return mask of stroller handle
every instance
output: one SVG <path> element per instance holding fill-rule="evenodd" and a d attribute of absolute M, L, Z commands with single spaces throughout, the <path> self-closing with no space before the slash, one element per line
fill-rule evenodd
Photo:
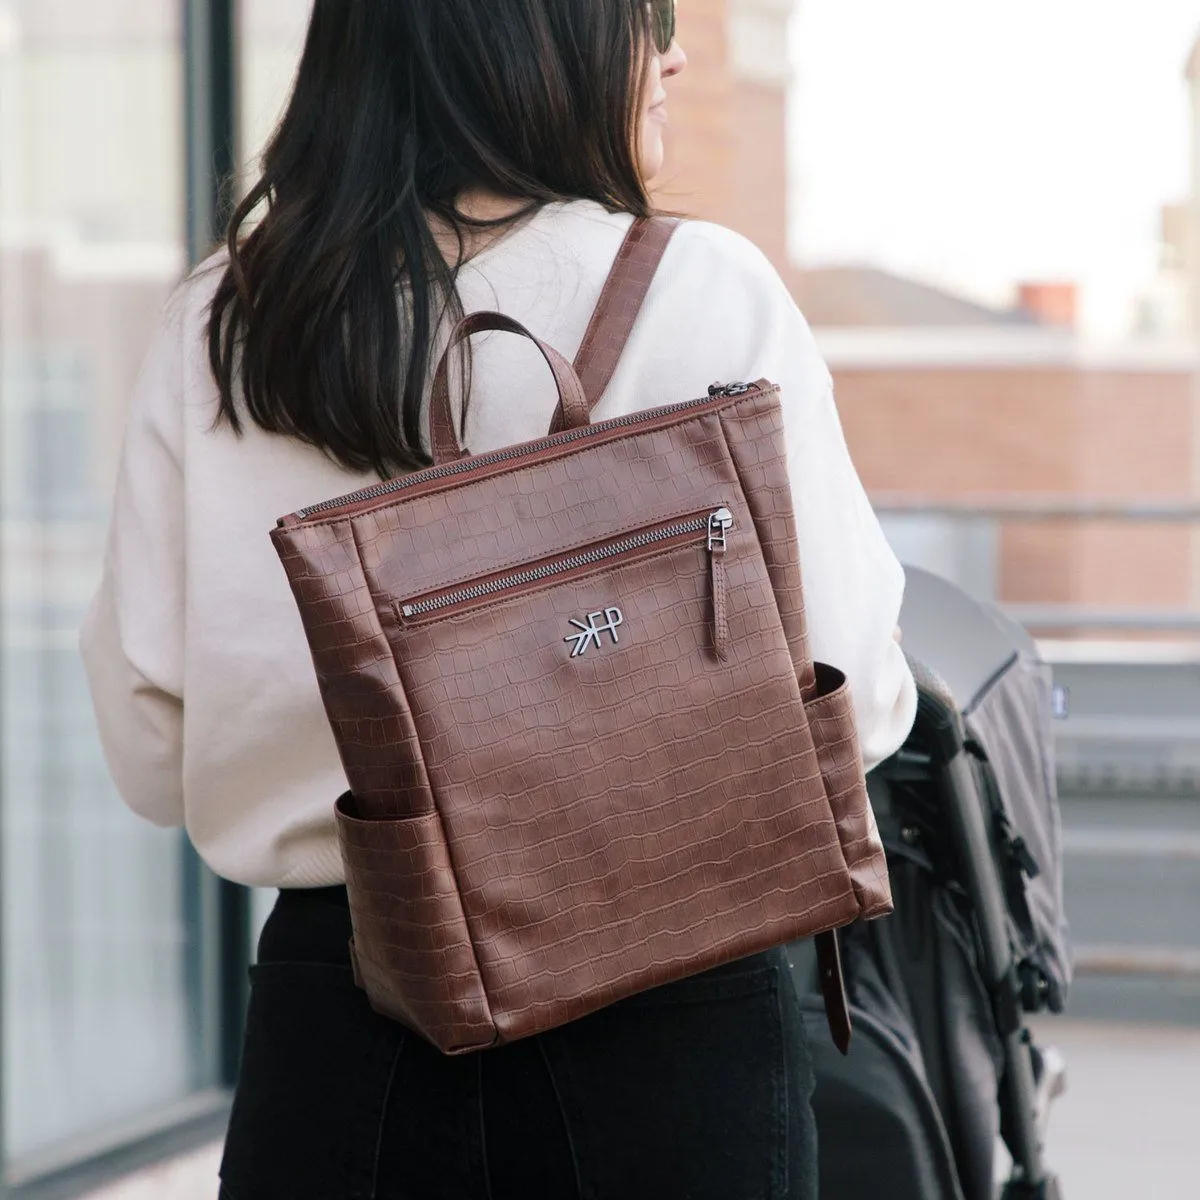
<path fill-rule="evenodd" d="M 958 706 L 947 684 L 931 667 L 910 655 L 905 655 L 918 688 L 918 706 L 917 723 L 922 733 L 922 741 L 934 755 L 938 763 L 943 766 L 953 761 L 964 747 L 966 736 Z"/>

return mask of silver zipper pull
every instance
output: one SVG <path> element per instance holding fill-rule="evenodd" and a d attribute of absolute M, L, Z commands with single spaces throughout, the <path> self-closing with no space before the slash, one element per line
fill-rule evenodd
<path fill-rule="evenodd" d="M 711 513 L 708 520 L 708 548 L 710 560 L 713 610 L 713 649 L 719 660 L 726 660 L 728 653 L 729 635 L 728 626 L 724 556 L 727 546 L 728 533 L 734 523 L 732 514 L 728 508 L 721 508 Z"/>
<path fill-rule="evenodd" d="M 711 513 L 708 519 L 708 551 L 713 552 L 724 552 L 727 547 L 727 535 L 733 524 L 733 516 L 729 509 L 721 508 Z"/>

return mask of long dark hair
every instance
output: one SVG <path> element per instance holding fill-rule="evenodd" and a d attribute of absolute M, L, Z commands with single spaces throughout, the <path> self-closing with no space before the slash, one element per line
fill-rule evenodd
<path fill-rule="evenodd" d="M 210 364 L 220 392 L 219 418 L 240 433 L 246 416 L 264 430 L 303 439 L 348 468 L 388 475 L 429 462 L 420 438 L 420 410 L 437 329 L 444 314 L 462 315 L 454 284 L 469 232 L 510 224 L 553 200 L 584 198 L 643 217 L 652 211 L 637 159 L 643 64 L 650 40 L 645 0 L 316 0 L 289 106 L 264 155 L 262 176 L 237 208 L 228 231 L 228 264 L 212 304 L 207 331 Z M 459 212 L 455 201 L 472 186 L 527 202 L 514 216 L 498 221 L 471 220 Z M 456 232 L 459 264 L 448 264 L 433 237 L 431 214 Z M 261 220 L 247 233 L 243 228 L 264 204 Z"/>

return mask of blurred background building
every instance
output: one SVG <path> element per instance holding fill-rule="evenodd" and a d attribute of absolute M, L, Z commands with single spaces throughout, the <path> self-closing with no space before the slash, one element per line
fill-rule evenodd
<path fill-rule="evenodd" d="M 151 830 L 126 813 L 107 781 L 74 640 L 97 574 L 125 407 L 161 304 L 210 239 L 215 167 L 231 154 L 244 180 L 286 97 L 308 14 L 308 0 L 0 0 L 0 1181 L 0 1198 L 79 1194 L 86 1181 L 218 1136 L 236 1069 L 237 1017 L 253 928 L 272 897 L 243 895 L 211 878 L 179 836 Z M 1081 950 L 1074 1017 L 1200 1027 L 1200 379 L 1200 45 L 1176 47 L 1190 87 L 1190 195 L 1160 196 L 1158 256 L 1140 288 L 1129 292 L 1127 328 L 1096 338 L 1085 324 L 1086 284 L 1058 273 L 1012 277 L 1007 298 L 951 286 L 943 270 L 908 271 L 891 262 L 805 253 L 803 148 L 836 130 L 840 113 L 804 105 L 796 89 L 797 15 L 846 0 L 684 0 L 678 18 L 691 66 L 674 88 L 664 206 L 730 225 L 758 243 L 788 282 L 832 367 L 850 447 L 899 553 L 1007 606 L 1033 626 L 1074 692 L 1074 713 L 1059 736 L 1071 910 Z M 940 136 L 933 127 L 908 131 L 915 149 Z M 886 210 L 892 193 L 884 180 L 870 203 Z M 880 5 L 854 0 L 866 20 Z"/>

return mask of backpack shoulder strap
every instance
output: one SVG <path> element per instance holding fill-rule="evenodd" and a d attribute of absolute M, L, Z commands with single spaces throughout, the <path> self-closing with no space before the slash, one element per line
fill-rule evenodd
<path fill-rule="evenodd" d="M 634 221 L 617 255 L 574 363 L 574 369 L 581 382 L 590 407 L 594 409 L 609 384 L 669 242 L 681 222 L 678 218 L 652 217 Z M 551 427 L 552 433 L 562 430 L 562 413 L 558 412 Z"/>

